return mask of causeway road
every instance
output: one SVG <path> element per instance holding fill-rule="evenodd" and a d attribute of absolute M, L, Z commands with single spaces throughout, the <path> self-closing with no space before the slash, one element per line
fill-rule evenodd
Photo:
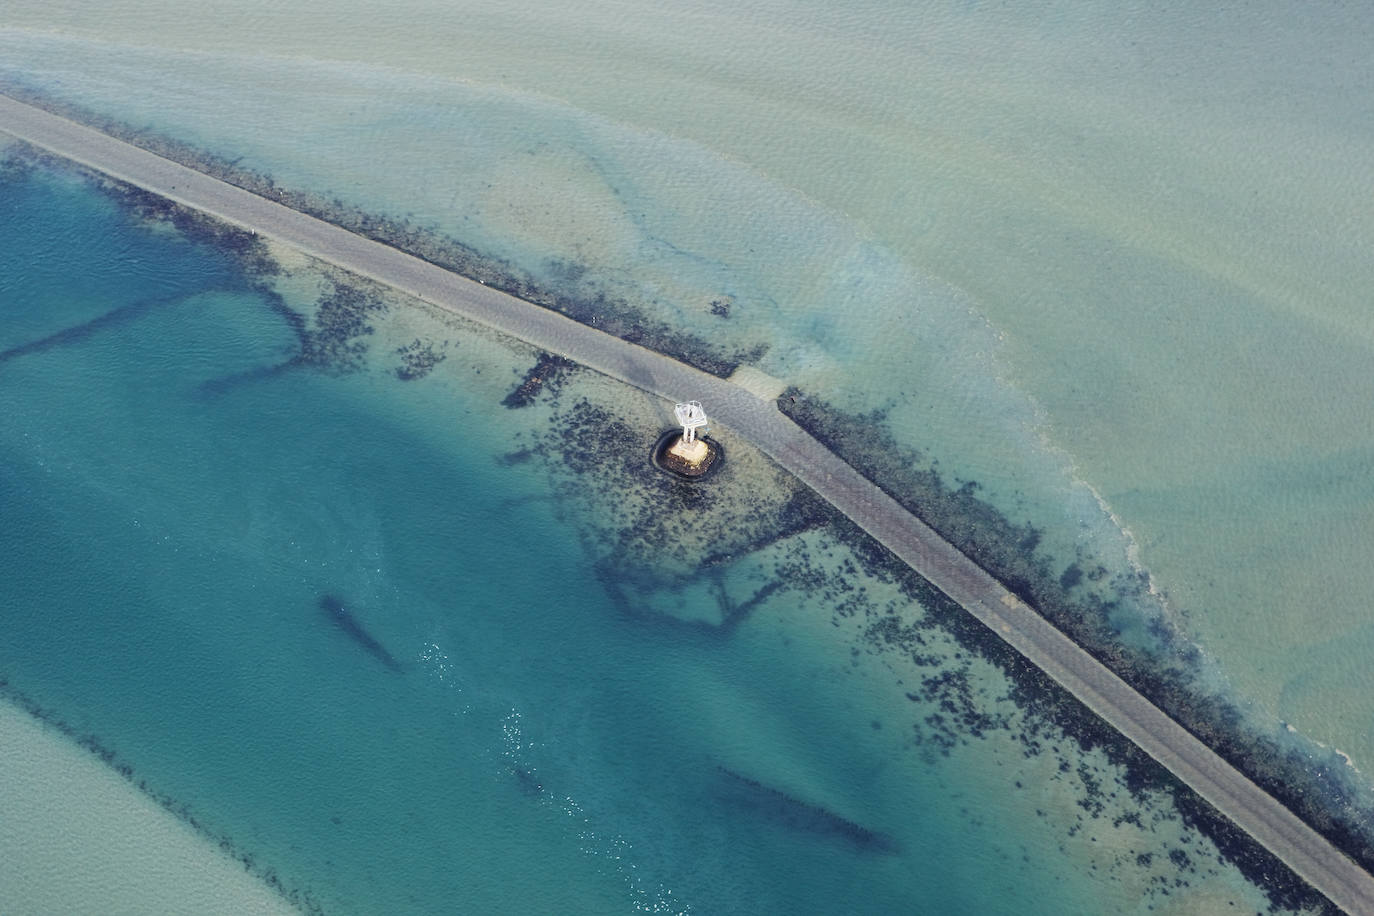
<path fill-rule="evenodd" d="M 714 421 L 761 449 L 1030 660 L 1352 916 L 1374 916 L 1374 880 L 1372 876 L 1086 652 L 949 543 L 781 413 L 775 405 L 734 384 L 466 278 L 45 111 L 0 94 L 0 131 L 106 174 L 273 239 L 599 371 L 671 401 L 693 398 L 705 402 Z"/>

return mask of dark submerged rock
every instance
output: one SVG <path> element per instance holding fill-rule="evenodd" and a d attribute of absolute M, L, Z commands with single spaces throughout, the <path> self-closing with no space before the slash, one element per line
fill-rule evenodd
<path fill-rule="evenodd" d="M 362 625 L 337 595 L 327 593 L 321 596 L 317 603 L 319 608 L 345 635 L 393 672 L 401 672 L 401 666 L 383 645 L 369 632 Z"/>
<path fill-rule="evenodd" d="M 543 392 L 551 396 L 556 395 L 569 374 L 577 368 L 577 364 L 564 357 L 547 353 L 541 353 L 533 366 L 527 372 L 520 383 L 502 402 L 507 409 L 516 409 L 533 405 Z"/>
<path fill-rule="evenodd" d="M 810 803 L 723 766 L 717 765 L 717 772 L 723 777 L 720 788 L 721 800 L 733 807 L 749 811 L 789 829 L 842 838 L 861 851 L 888 854 L 896 853 L 900 850 L 893 837 L 866 827 L 818 805 Z"/>

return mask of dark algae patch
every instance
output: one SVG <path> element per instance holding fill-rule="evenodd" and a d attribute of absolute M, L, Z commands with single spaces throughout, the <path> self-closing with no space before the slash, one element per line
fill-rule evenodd
<path fill-rule="evenodd" d="M 402 381 L 414 381 L 425 377 L 440 363 L 446 359 L 450 341 L 446 340 L 438 344 L 432 341 L 417 338 L 411 343 L 396 349 L 396 353 L 401 359 L 401 364 L 394 369 L 395 376 Z"/>
<path fill-rule="evenodd" d="M 716 463 L 707 482 L 685 480 L 660 472 L 649 460 L 666 418 L 660 413 L 631 422 L 620 405 L 571 382 L 560 359 L 542 354 L 504 402 L 507 407 L 549 411 L 529 439 L 500 459 L 507 466 L 538 460 L 547 467 L 558 497 L 554 504 L 567 527 L 581 538 L 611 602 L 628 618 L 661 626 L 678 627 L 712 638 L 723 638 L 780 586 L 767 575 L 732 575 L 738 562 L 775 543 L 825 523 L 827 517 L 814 493 L 760 458 L 752 466 L 744 456 Z M 681 608 L 701 602 L 680 600 L 691 589 L 704 589 L 717 608 L 708 618 L 681 616 Z"/>
<path fill-rule="evenodd" d="M 532 367 L 527 371 L 519 385 L 506 396 L 502 403 L 505 407 L 513 409 L 527 407 L 534 403 L 541 393 L 557 394 L 566 378 L 578 365 L 564 357 L 547 353 L 541 353 Z"/>
<path fill-rule="evenodd" d="M 372 316 L 384 311 L 386 307 L 377 292 L 355 285 L 334 281 L 331 288 L 320 298 L 312 322 L 292 323 L 300 341 L 300 351 L 293 361 L 337 376 L 362 370 L 368 347 L 367 338 L 375 329 L 369 322 Z"/>
<path fill-rule="evenodd" d="M 342 376 L 361 371 L 365 365 L 369 348 L 368 337 L 374 333 L 370 318 L 385 311 L 386 306 L 376 291 L 353 285 L 342 279 L 334 279 L 317 300 L 313 317 L 304 315 L 289 306 L 279 293 L 263 284 L 255 290 L 270 312 L 279 318 L 295 339 L 295 345 L 280 362 L 260 366 L 203 382 L 200 389 L 208 395 L 222 395 L 239 385 L 268 379 L 292 370 L 309 369 L 333 376 Z M 414 378 L 422 377 L 432 367 L 432 363 L 421 371 L 417 369 Z M 395 373 L 404 380 L 412 379 L 401 374 L 406 366 L 405 362 Z"/>

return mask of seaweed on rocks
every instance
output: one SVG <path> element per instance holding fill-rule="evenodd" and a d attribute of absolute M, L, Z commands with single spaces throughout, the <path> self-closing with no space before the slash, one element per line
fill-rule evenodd
<path fill-rule="evenodd" d="M 363 366 L 367 348 L 366 338 L 376 330 L 368 321 L 372 316 L 385 310 L 386 306 L 376 292 L 335 280 L 318 302 L 312 326 L 295 326 L 300 340 L 300 351 L 295 361 L 333 375 L 341 375 L 359 371 Z"/>
<path fill-rule="evenodd" d="M 313 316 L 308 317 L 289 306 L 281 294 L 267 285 L 258 286 L 255 291 L 268 310 L 283 322 L 296 339 L 295 350 L 280 362 L 255 367 L 205 381 L 199 386 L 202 393 L 211 396 L 221 396 L 240 385 L 267 380 L 296 369 L 312 369 L 331 376 L 342 376 L 362 371 L 366 364 L 369 337 L 375 330 L 370 320 L 388 308 L 375 290 L 334 278 L 317 301 Z M 414 361 L 402 363 L 394 372 L 403 380 L 422 377 L 444 358 L 443 353 L 434 354 L 422 344 L 418 351 L 402 348 Z"/>
<path fill-rule="evenodd" d="M 295 352 L 279 363 L 256 367 L 203 382 L 199 388 L 207 395 L 221 395 L 239 385 L 268 379 L 296 369 L 310 368 L 331 376 L 341 376 L 359 372 L 365 367 L 368 350 L 368 338 L 375 330 L 370 320 L 388 307 L 375 290 L 334 278 L 319 298 L 312 317 L 307 317 L 289 306 L 280 294 L 268 286 L 260 286 L 256 291 L 269 310 L 283 322 L 296 338 Z"/>
<path fill-rule="evenodd" d="M 502 403 L 506 408 L 514 409 L 531 406 L 543 392 L 551 396 L 556 395 L 569 373 L 577 368 L 577 364 L 564 357 L 548 353 L 541 353 L 534 364 L 524 376 L 520 385 L 508 394 Z"/>
<path fill-rule="evenodd" d="M 397 349 L 396 354 L 401 357 L 401 364 L 394 369 L 395 376 L 402 381 L 414 381 L 425 377 L 441 362 L 446 359 L 449 340 L 437 345 L 432 341 L 418 339 Z"/>

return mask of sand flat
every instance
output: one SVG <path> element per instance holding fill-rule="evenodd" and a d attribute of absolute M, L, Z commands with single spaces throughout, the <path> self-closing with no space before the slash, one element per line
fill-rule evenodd
<path fill-rule="evenodd" d="M 56 730 L 9 703 L 0 701 L 0 862 L 0 888 L 4 889 L 1 907 L 7 913 L 42 914 L 97 913 L 148 916 L 159 914 L 290 914 L 298 911 L 200 834 L 168 812 L 119 775 Z"/>

